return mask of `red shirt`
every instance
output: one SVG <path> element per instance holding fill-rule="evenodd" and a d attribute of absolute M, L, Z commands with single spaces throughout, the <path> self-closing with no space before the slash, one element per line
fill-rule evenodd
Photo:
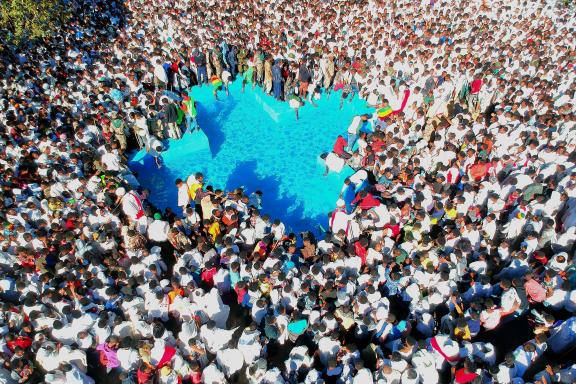
<path fill-rule="evenodd" d="M 222 222 L 225 226 L 230 227 L 236 227 L 238 222 L 237 219 L 235 220 L 232 219 L 232 216 L 224 215 L 222 218 Z"/>
<path fill-rule="evenodd" d="M 354 247 L 356 255 L 360 257 L 362 262 L 361 263 L 363 267 L 366 264 L 367 250 L 368 249 L 363 248 L 360 242 L 358 241 L 354 243 Z"/>
<path fill-rule="evenodd" d="M 237 295 L 237 300 L 238 304 L 241 304 L 243 302 L 244 298 L 247 293 L 247 288 L 239 289 L 237 285 L 234 289 Z"/>
<path fill-rule="evenodd" d="M 372 141 L 371 146 L 374 152 L 377 153 L 382 152 L 382 150 L 385 146 L 386 148 L 386 142 L 379 139 L 375 139 L 377 140 Z"/>
<path fill-rule="evenodd" d="M 356 197 L 352 203 L 353 204 L 358 201 L 359 201 L 358 205 L 361 209 L 366 210 L 379 206 L 381 204 L 379 200 L 375 198 L 372 194 L 368 193 L 364 198 L 360 200 L 359 196 Z"/>
<path fill-rule="evenodd" d="M 477 94 L 481 89 L 482 83 L 482 79 L 474 79 L 471 84 L 471 88 L 470 92 L 473 94 Z"/>
<path fill-rule="evenodd" d="M 469 172 L 470 172 L 470 176 L 476 181 L 480 181 L 481 180 L 488 174 L 489 164 L 487 163 L 482 162 L 478 162 L 470 167 Z"/>
<path fill-rule="evenodd" d="M 14 352 L 15 347 L 20 347 L 24 349 L 26 349 L 30 347 L 32 343 L 32 339 L 30 337 L 24 336 L 18 336 L 12 341 L 7 342 L 7 346 L 10 350 L 10 351 Z"/>
<path fill-rule="evenodd" d="M 397 224 L 393 225 L 387 224 L 383 227 L 384 230 L 389 229 L 393 230 L 392 231 L 392 236 L 393 238 L 397 236 L 400 232 L 400 226 Z"/>
<path fill-rule="evenodd" d="M 141 370 L 138 370 L 137 373 L 137 380 L 138 384 L 145 384 L 152 383 L 154 372 L 151 372 L 147 373 Z"/>
<path fill-rule="evenodd" d="M 345 146 L 346 148 L 348 144 L 346 140 L 341 136 L 339 136 L 336 141 L 333 147 L 333 152 L 338 155 L 342 155 L 345 151 Z"/>
<path fill-rule="evenodd" d="M 217 272 L 217 268 L 214 267 L 209 269 L 205 270 L 201 273 L 201 280 L 203 281 L 210 286 L 213 286 L 214 284 L 213 278 Z"/>
<path fill-rule="evenodd" d="M 68 219 L 65 224 L 66 229 L 70 230 L 75 229 L 76 226 L 74 220 L 72 219 Z"/>
<path fill-rule="evenodd" d="M 466 372 L 465 368 L 460 368 L 462 369 L 457 370 L 455 374 L 455 382 L 460 384 L 464 384 L 472 382 L 479 375 L 474 372 Z"/>
<path fill-rule="evenodd" d="M 199 372 L 192 372 L 190 375 L 191 382 L 194 384 L 201 384 L 202 382 L 202 372 L 198 371 Z"/>

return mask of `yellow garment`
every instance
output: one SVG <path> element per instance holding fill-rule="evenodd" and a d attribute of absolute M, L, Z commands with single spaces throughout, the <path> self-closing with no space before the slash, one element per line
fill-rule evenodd
<path fill-rule="evenodd" d="M 64 205 L 62 201 L 58 199 L 54 198 L 51 198 L 48 203 L 48 206 L 50 210 L 55 211 L 63 209 Z"/>
<path fill-rule="evenodd" d="M 175 289 L 177 290 L 171 290 L 168 294 L 169 299 L 169 303 L 172 304 L 174 301 L 175 297 L 181 295 L 181 290 L 179 289 Z"/>
<path fill-rule="evenodd" d="M 271 290 L 271 286 L 269 283 L 265 282 L 260 282 L 260 286 L 259 287 L 261 292 L 266 295 L 267 294 L 269 294 Z"/>
<path fill-rule="evenodd" d="M 457 312 L 459 315 L 463 315 L 464 312 L 463 311 L 462 305 L 457 303 L 454 303 L 455 308 Z"/>
<path fill-rule="evenodd" d="M 468 340 L 467 341 L 471 340 L 471 334 L 468 326 L 467 326 L 463 329 L 457 327 L 454 332 L 455 336 L 460 337 L 464 340 Z"/>
<path fill-rule="evenodd" d="M 194 200 L 196 196 L 197 191 L 202 187 L 202 184 L 200 183 L 195 183 L 189 186 L 189 194 L 191 199 Z"/>
<path fill-rule="evenodd" d="M 216 240 L 216 239 L 221 232 L 219 222 L 215 221 L 210 227 L 208 231 L 209 233 L 212 237 L 212 241 L 215 242 Z"/>
<path fill-rule="evenodd" d="M 432 261 L 431 259 L 427 257 L 426 259 L 425 257 L 425 259 L 421 261 L 421 265 L 426 268 L 429 266 L 427 265 L 433 265 Z"/>
<path fill-rule="evenodd" d="M 449 219 L 455 219 L 457 216 L 457 210 L 455 209 L 449 209 L 451 210 L 446 210 L 445 212 Z"/>

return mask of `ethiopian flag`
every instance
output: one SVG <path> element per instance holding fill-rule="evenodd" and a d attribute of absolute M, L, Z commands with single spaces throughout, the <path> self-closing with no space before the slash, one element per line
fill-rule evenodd
<path fill-rule="evenodd" d="M 383 120 L 387 117 L 393 113 L 393 111 L 391 107 L 390 106 L 386 106 L 377 110 L 377 116 L 382 120 Z"/>
<path fill-rule="evenodd" d="M 218 76 L 213 76 L 211 79 L 211 83 L 214 88 L 216 89 L 222 86 L 222 80 L 217 77 Z"/>
<path fill-rule="evenodd" d="M 403 100 L 399 109 L 395 110 L 394 110 L 389 106 L 383 107 L 377 110 L 376 113 L 379 119 L 383 120 L 388 117 L 388 116 L 397 114 L 403 112 L 407 104 L 408 100 L 410 96 L 410 89 L 409 91 L 408 89 L 404 91 L 404 95 Z"/>
<path fill-rule="evenodd" d="M 197 113 L 195 106 L 195 102 L 193 98 L 189 92 L 188 96 L 184 96 L 182 101 L 181 110 L 186 113 L 187 113 L 192 117 L 196 117 Z"/>

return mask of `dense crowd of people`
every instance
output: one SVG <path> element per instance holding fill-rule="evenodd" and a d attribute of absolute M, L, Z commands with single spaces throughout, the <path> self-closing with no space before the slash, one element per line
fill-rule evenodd
<path fill-rule="evenodd" d="M 53 37 L 4 50 L 0 63 L 0 221 L 0 298 L 1 383 L 292 383 L 572 383 L 576 381 L 576 268 L 574 261 L 576 230 L 576 110 L 574 10 L 569 1 L 416 1 L 186 0 L 182 2 L 79 0 L 69 2 L 72 18 Z M 162 141 L 197 129 L 193 86 L 213 86 L 215 98 L 235 80 L 299 107 L 313 108 L 318 97 L 340 97 L 340 104 L 362 97 L 375 113 L 356 116 L 325 157 L 328 172 L 350 167 L 355 171 L 345 182 L 335 207 L 326 207 L 330 231 L 320 236 L 288 233 L 282 221 L 260 212 L 263 195 L 242 190 L 223 191 L 206 184 L 201 172 L 175 181 L 179 210 L 157 210 L 127 165 L 126 150 L 144 147 L 161 167 Z M 520 324 L 529 324 L 530 335 L 519 332 Z"/>

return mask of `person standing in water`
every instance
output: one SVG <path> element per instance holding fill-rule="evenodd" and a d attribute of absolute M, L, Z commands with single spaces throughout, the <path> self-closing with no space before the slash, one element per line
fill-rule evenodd
<path fill-rule="evenodd" d="M 188 95 L 184 95 L 181 107 L 182 111 L 185 113 L 186 123 L 186 128 L 185 132 L 189 131 L 192 133 L 194 129 L 200 130 L 196 117 L 197 113 L 195 106 L 195 102 L 190 92 Z M 194 128 L 193 128 L 192 124 L 194 124 Z"/>
<path fill-rule="evenodd" d="M 218 90 L 222 87 L 223 83 L 221 79 L 218 76 L 214 75 L 211 78 L 211 82 L 213 89 L 213 95 L 216 100 L 219 100 L 217 94 Z"/>
<path fill-rule="evenodd" d="M 230 72 L 226 70 L 223 70 L 222 75 L 222 80 L 223 86 L 227 96 L 229 96 L 229 84 L 232 80 L 232 76 Z"/>
<path fill-rule="evenodd" d="M 296 119 L 299 120 L 299 108 L 304 104 L 302 98 L 298 95 L 294 93 L 293 93 L 288 96 L 289 106 L 293 109 L 295 110 Z"/>
<path fill-rule="evenodd" d="M 251 84 L 253 89 L 255 87 L 254 76 L 254 64 L 253 60 L 249 60 L 247 64 L 248 65 L 248 69 L 243 73 L 242 92 L 243 94 L 246 84 Z"/>
<path fill-rule="evenodd" d="M 146 149 L 149 154 L 153 157 L 154 157 L 155 163 L 160 170 L 161 167 L 162 161 L 161 154 L 162 150 L 163 152 L 163 145 L 161 141 L 159 140 L 154 136 L 150 136 L 147 143 L 146 144 Z"/>

